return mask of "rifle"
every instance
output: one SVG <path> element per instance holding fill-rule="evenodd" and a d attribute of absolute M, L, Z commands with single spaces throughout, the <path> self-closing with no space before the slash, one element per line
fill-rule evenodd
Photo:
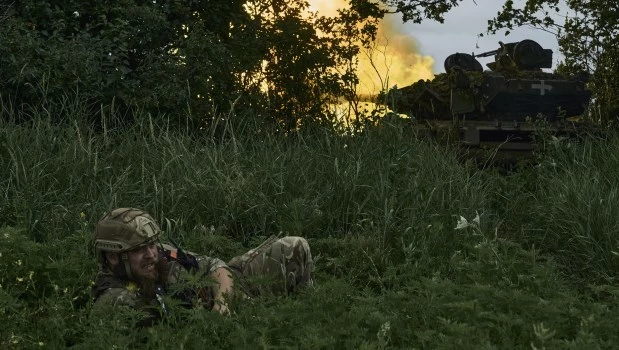
<path fill-rule="evenodd" d="M 191 254 L 186 253 L 180 246 L 171 236 L 172 226 L 169 219 L 165 219 L 168 229 L 165 231 L 167 232 L 168 240 L 172 245 L 176 251 L 167 249 L 162 245 L 160 245 L 162 251 L 164 255 L 168 261 L 176 261 L 184 268 L 188 271 L 195 272 L 199 270 L 199 265 L 196 257 Z"/>
<path fill-rule="evenodd" d="M 167 260 L 176 262 L 189 272 L 194 273 L 199 271 L 199 266 L 197 258 L 192 254 L 188 253 L 182 249 L 178 243 L 172 238 L 168 231 L 168 240 L 175 249 L 173 250 L 166 249 L 162 246 L 163 253 Z M 175 294 L 176 298 L 182 301 L 185 307 L 191 307 L 193 304 L 193 300 L 196 295 L 207 305 L 206 307 L 210 309 L 213 305 L 213 297 L 207 288 L 199 288 L 195 291 L 193 291 L 188 289 L 180 291 Z"/>
<path fill-rule="evenodd" d="M 168 232 L 168 239 L 177 251 L 164 250 L 164 254 L 169 261 L 171 259 L 176 261 L 188 271 L 196 271 L 200 268 L 197 260 L 195 256 L 187 253 L 171 238 Z"/>

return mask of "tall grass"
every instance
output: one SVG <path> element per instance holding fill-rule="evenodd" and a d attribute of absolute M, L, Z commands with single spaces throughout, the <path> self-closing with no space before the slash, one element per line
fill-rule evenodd
<path fill-rule="evenodd" d="M 0 332 L 1 344 L 13 347 L 109 347 L 109 338 L 118 346 L 169 347 L 171 338 L 189 347 L 210 345 L 221 348 L 290 347 L 313 348 L 426 348 L 449 347 L 478 348 L 583 348 L 587 344 L 601 348 L 616 346 L 617 298 L 616 275 L 618 268 L 618 186 L 614 178 L 619 165 L 619 138 L 551 142 L 535 159 L 534 165 L 505 176 L 457 158 L 455 150 L 419 139 L 407 125 L 378 125 L 349 137 L 318 128 L 284 136 L 253 129 L 251 123 L 229 114 L 215 132 L 191 133 L 171 129 L 166 123 L 147 115 L 128 127 L 110 117 L 96 132 L 78 114 L 58 124 L 42 113 L 33 123 L 15 125 L 6 118 L 0 128 L 0 272 L 0 316 L 6 326 Z M 88 287 L 97 267 L 88 249 L 93 224 L 109 209 L 122 206 L 143 207 L 155 215 L 167 233 L 191 250 L 228 258 L 271 234 L 308 236 L 317 264 L 317 287 L 292 298 L 245 301 L 236 306 L 234 315 L 226 319 L 210 313 L 179 310 L 179 316 L 140 333 L 123 326 L 133 315 L 114 310 L 101 322 L 89 318 Z"/>

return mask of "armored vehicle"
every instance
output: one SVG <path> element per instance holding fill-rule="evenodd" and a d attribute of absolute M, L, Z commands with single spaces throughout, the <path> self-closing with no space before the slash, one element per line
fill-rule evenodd
<path fill-rule="evenodd" d="M 584 77 L 566 76 L 557 73 L 543 72 L 542 68 L 552 68 L 552 50 L 542 48 L 538 43 L 531 39 L 505 44 L 501 42 L 498 49 L 480 54 L 455 53 L 445 59 L 444 66 L 446 73 L 437 75 L 433 80 L 419 81 L 407 87 L 391 89 L 387 95 L 390 108 L 395 112 L 412 116 L 418 128 L 447 135 L 469 147 L 495 148 L 504 151 L 532 151 L 531 134 L 541 124 L 535 121 L 543 118 L 546 126 L 557 133 L 569 133 L 574 130 L 574 117 L 582 115 L 590 101 L 590 92 L 586 90 Z M 486 71 L 476 58 L 494 56 L 494 61 L 488 64 Z"/>

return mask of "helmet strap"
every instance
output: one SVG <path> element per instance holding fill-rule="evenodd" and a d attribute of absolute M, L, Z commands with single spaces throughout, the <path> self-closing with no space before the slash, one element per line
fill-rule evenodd
<path fill-rule="evenodd" d="M 121 253 L 120 252 L 120 257 L 124 264 L 126 272 L 128 279 L 130 279 L 132 280 L 133 278 L 129 261 L 128 254 L 125 252 Z"/>

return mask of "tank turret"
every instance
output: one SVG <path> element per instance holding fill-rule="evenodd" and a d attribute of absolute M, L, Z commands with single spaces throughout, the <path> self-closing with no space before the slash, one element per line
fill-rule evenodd
<path fill-rule="evenodd" d="M 539 70 L 543 68 L 552 68 L 552 61 L 553 51 L 550 49 L 543 49 L 537 42 L 528 39 L 518 42 L 505 44 L 499 41 L 500 47 L 499 49 L 475 55 L 472 57 L 488 57 L 494 55 L 494 61 L 486 65 L 491 71 L 519 70 Z"/>

